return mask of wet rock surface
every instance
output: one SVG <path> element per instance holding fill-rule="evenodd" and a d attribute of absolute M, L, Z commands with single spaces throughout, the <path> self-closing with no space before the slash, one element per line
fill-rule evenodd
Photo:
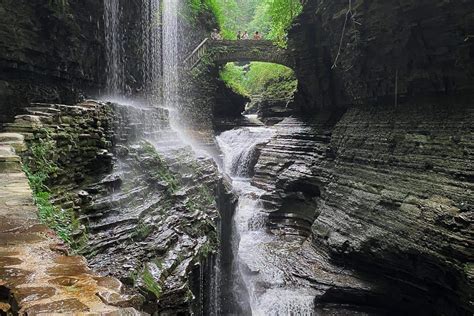
<path fill-rule="evenodd" d="M 218 178 L 214 164 L 209 158 L 195 158 L 191 148 L 183 147 L 160 153 L 159 144 L 155 147 L 146 141 L 127 145 L 128 154 L 117 162 L 113 173 L 100 182 L 83 189 L 94 197 L 83 209 L 82 221 L 87 223 L 88 243 L 85 252 L 95 270 L 117 277 L 146 297 L 145 310 L 151 312 L 188 312 L 194 296 L 189 278 L 195 267 L 205 263 L 206 258 L 217 250 L 217 210 L 215 200 Z M 120 180 L 116 186 L 111 186 L 108 179 Z"/>
<path fill-rule="evenodd" d="M 26 177 L 21 168 L 21 159 L 11 160 L 11 157 L 19 158 L 13 148 L 24 148 L 23 137 L 19 134 L 0 134 L 0 146 L 10 148 L 6 155 L 0 152 L 0 179 L 0 247 L 0 281 L 1 297 L 0 312 L 10 314 L 72 313 L 77 314 L 86 312 L 92 315 L 97 315 L 105 313 L 119 315 L 140 315 L 133 307 L 132 297 L 124 294 L 120 287 L 112 287 L 108 284 L 98 282 L 99 277 L 89 269 L 84 258 L 79 256 L 68 256 L 55 251 L 62 242 L 56 237 L 55 233 L 40 222 L 37 216 L 37 208 L 34 204 L 31 190 Z M 99 297 L 99 293 L 115 297 L 115 302 L 105 302 Z M 115 284 L 119 284 L 119 280 L 111 279 Z"/>
<path fill-rule="evenodd" d="M 472 46 L 469 34 L 473 32 L 472 3 L 464 2 L 433 3 L 428 1 L 391 3 L 380 1 L 315 1 L 306 3 L 302 14 L 289 34 L 289 49 L 295 53 L 295 69 L 299 85 L 291 117 L 275 125 L 276 135 L 262 151 L 253 180 L 254 185 L 266 191 L 262 198 L 269 216 L 267 226 L 275 234 L 285 236 L 304 236 L 325 262 L 351 269 L 372 288 L 366 293 L 333 287 L 315 300 L 321 314 L 350 314 L 340 305 L 351 306 L 354 313 L 396 313 L 436 315 L 471 315 L 474 308 L 472 304 L 473 282 L 472 272 L 473 248 L 472 152 L 473 148 L 472 75 L 470 57 Z"/>
<path fill-rule="evenodd" d="M 291 136 L 298 132 L 300 136 L 309 131 L 296 121 L 288 119 L 272 128 L 264 127 L 243 127 L 222 133 L 217 139 L 224 156 L 225 171 L 232 177 L 232 185 L 238 200 L 232 226 L 225 229 L 232 231 L 233 236 L 231 246 L 233 250 L 234 274 L 229 286 L 235 289 L 231 291 L 240 309 L 227 306 L 228 314 L 283 315 L 310 315 L 323 310 L 317 304 L 331 293 L 345 297 L 351 295 L 361 298 L 380 295 L 377 288 L 349 267 L 341 267 L 329 261 L 324 253 L 312 245 L 310 235 L 310 225 L 302 220 L 314 220 L 316 216 L 303 213 L 300 200 L 304 198 L 303 192 L 310 193 L 309 188 L 305 191 L 303 187 L 294 187 L 293 192 L 281 197 L 269 186 L 262 190 L 251 185 L 252 170 L 257 162 L 257 173 L 253 178 L 254 185 L 262 184 L 259 172 L 263 161 L 268 162 L 268 150 L 275 150 L 275 140 L 295 150 L 298 140 L 291 140 Z M 265 205 L 272 193 L 278 195 L 272 202 L 278 203 L 277 199 L 281 200 L 281 209 L 269 214 L 269 206 Z M 290 178 L 283 168 L 277 177 L 287 177 L 298 181 L 297 171 L 304 172 L 303 168 L 294 168 Z M 340 303 L 334 313 L 341 316 L 341 310 L 348 312 L 357 310 L 356 304 L 348 304 L 342 309 Z M 308 202 L 305 210 L 315 212 L 314 205 Z M 292 157 L 297 158 L 294 152 L 288 152 Z M 367 312 L 370 308 L 365 307 L 361 309 Z M 358 298 L 353 298 L 353 303 L 357 303 Z M 295 201 L 293 195 L 301 198 Z M 260 153 L 255 157 L 255 150 Z M 271 165 L 277 165 L 272 160 Z M 275 180 L 275 174 L 270 178 Z M 281 188 L 279 192 L 285 193 Z"/>
<path fill-rule="evenodd" d="M 93 270 L 105 276 L 115 276 L 121 279 L 127 286 L 110 277 L 94 279 L 101 287 L 112 287 L 114 291 L 99 290 L 96 296 L 105 304 L 119 307 L 136 306 L 151 313 L 158 311 L 177 312 L 201 311 L 202 306 L 195 306 L 194 300 L 202 298 L 211 287 L 198 285 L 213 276 L 213 254 L 218 248 L 216 194 L 221 181 L 214 163 L 211 159 L 195 155 L 192 149 L 180 141 L 175 133 L 170 129 L 167 110 L 87 101 L 75 106 L 51 104 L 33 104 L 27 108 L 28 114 L 18 115 L 13 123 L 5 124 L 9 131 L 23 134 L 3 134 L 0 138 L 9 144 L 24 139 L 29 146 L 21 145 L 23 158 L 35 171 L 34 154 L 38 144 L 49 143 L 47 160 L 58 166 L 48 178 L 48 187 L 51 191 L 51 201 L 54 207 L 74 214 L 74 224 L 70 242 L 76 251 L 87 256 Z M 59 285 L 77 282 L 66 275 L 87 274 L 86 266 L 79 266 L 74 262 L 66 262 L 63 270 L 51 269 L 47 272 L 55 277 L 54 284 Z M 15 170 L 20 171 L 20 160 L 10 148 L 3 147 L 5 164 Z M 68 248 L 60 244 L 49 247 L 57 252 L 68 253 Z M 67 300 L 64 309 L 73 305 Z M 207 266 L 205 274 L 200 265 Z M 34 242 L 26 236 L 25 241 Z M 212 308 L 210 302 L 206 308 Z"/>

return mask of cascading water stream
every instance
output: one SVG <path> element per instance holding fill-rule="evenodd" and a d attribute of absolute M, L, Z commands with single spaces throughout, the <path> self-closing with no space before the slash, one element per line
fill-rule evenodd
<path fill-rule="evenodd" d="M 273 132 L 270 128 L 262 127 L 244 127 L 222 133 L 217 139 L 224 156 L 224 169 L 232 179 L 233 188 L 239 198 L 238 206 L 234 218 L 235 233 L 233 245 L 234 251 L 237 255 L 237 260 L 235 264 L 236 274 L 240 274 L 244 282 L 249 297 L 251 310 L 253 315 L 314 315 L 314 290 L 304 287 L 296 286 L 290 282 L 291 276 L 287 275 L 288 263 L 284 260 L 292 252 L 296 251 L 300 245 L 298 242 L 284 241 L 266 231 L 266 224 L 268 216 L 262 205 L 261 196 L 266 192 L 251 185 L 252 170 L 257 158 L 259 147 L 264 145 L 273 137 Z M 237 301 L 241 301 L 245 298 L 236 297 Z"/>

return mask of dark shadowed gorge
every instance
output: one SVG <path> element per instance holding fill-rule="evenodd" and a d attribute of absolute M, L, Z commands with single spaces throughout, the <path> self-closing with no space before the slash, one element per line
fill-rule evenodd
<path fill-rule="evenodd" d="M 0 4 L 0 315 L 426 315 L 465 316 L 474 314 L 474 1 L 291 0 L 52 0 L 48 1 L 2 0 Z"/>

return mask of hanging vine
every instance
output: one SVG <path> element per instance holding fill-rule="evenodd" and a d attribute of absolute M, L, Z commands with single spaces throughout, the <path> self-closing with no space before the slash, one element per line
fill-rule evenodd
<path fill-rule="evenodd" d="M 352 0 L 348 0 L 348 9 L 345 15 L 345 19 L 340 39 L 339 48 L 338 46 L 338 51 L 331 69 L 337 68 L 337 63 L 341 53 L 344 38 L 348 21 L 349 21 L 350 18 L 354 24 L 361 25 L 361 23 L 355 20 L 355 14 L 352 10 Z"/>

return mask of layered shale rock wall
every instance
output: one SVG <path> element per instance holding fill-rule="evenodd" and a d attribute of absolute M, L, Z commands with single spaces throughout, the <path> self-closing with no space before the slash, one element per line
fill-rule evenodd
<path fill-rule="evenodd" d="M 133 306 L 140 305 L 140 297 L 125 295 L 123 285 L 115 278 L 99 276 L 90 270 L 84 258 L 80 256 L 68 256 L 68 252 L 52 230 L 39 221 L 31 189 L 23 171 L 19 154 L 27 149 L 23 135 L 12 133 L 1 133 L 0 138 L 0 176 L 2 180 L 0 186 L 0 216 L 1 220 L 0 231 L 0 262 L 0 312 L 6 315 L 56 313 L 87 313 L 93 315 L 100 315 L 104 313 L 120 315 L 139 315 Z"/>
<path fill-rule="evenodd" d="M 299 80 L 298 100 L 302 119 L 287 119 L 276 126 L 277 136 L 262 150 L 253 183 L 271 192 L 263 197 L 270 214 L 270 227 L 278 231 L 307 236 L 315 248 L 328 255 L 327 260 L 357 271 L 361 278 L 373 284 L 378 294 L 372 297 L 333 288 L 316 301 L 319 307 L 343 303 L 409 313 L 456 315 L 472 315 L 474 242 L 473 229 L 474 204 L 473 195 L 473 108 L 472 35 L 474 31 L 473 4 L 468 1 L 435 3 L 428 1 L 387 3 L 382 1 L 352 1 L 349 14 L 348 1 L 308 1 L 296 27 L 290 31 L 290 48 L 296 55 L 296 73 Z"/>
<path fill-rule="evenodd" d="M 457 107 L 448 110 L 442 106 L 425 105 L 402 111 L 388 107 L 375 109 L 368 107 L 350 109 L 336 124 L 333 117 L 321 117 L 311 123 L 288 118 L 276 125 L 277 135 L 263 150 L 255 171 L 254 184 L 272 193 L 262 197 L 270 214 L 270 227 L 276 231 L 307 236 L 315 248 L 330 255 L 331 261 L 358 271 L 366 281 L 372 282 L 385 298 L 360 302 L 349 293 L 325 297 L 327 303 L 353 303 L 392 310 L 419 311 L 424 308 L 434 314 L 464 315 L 469 313 L 472 290 L 472 218 L 473 214 L 472 183 L 472 129 L 465 117 L 473 118 L 472 109 Z M 420 114 L 420 109 L 433 111 L 430 115 Z"/>
<path fill-rule="evenodd" d="M 245 104 L 251 100 L 248 98 L 236 93 L 221 80 L 219 76 L 219 67 L 212 63 L 202 62 L 191 70 L 186 72 L 186 80 L 182 87 L 182 101 L 180 105 L 182 118 L 188 123 L 191 130 L 199 130 L 211 135 L 216 131 L 221 131 L 233 127 L 238 122 L 243 120 L 242 114 L 245 110 Z"/>
<path fill-rule="evenodd" d="M 289 48 L 296 54 L 296 66 L 302 97 L 306 102 L 305 107 L 310 110 L 354 104 L 379 103 L 395 104 L 395 93 L 399 101 L 420 96 L 471 94 L 474 89 L 473 71 L 474 27 L 472 1 L 445 2 L 419 1 L 405 1 L 397 2 L 341 0 L 337 1 L 309 0 L 305 6 L 303 14 L 296 20 L 296 25 L 290 32 Z"/>
<path fill-rule="evenodd" d="M 116 30 L 106 30 L 104 18 L 104 1 L 87 0 L 17 1 L 6 0 L 0 3 L 0 123 L 11 121 L 16 114 L 24 113 L 23 108 L 35 102 L 73 104 L 81 101 L 86 97 L 96 96 L 105 93 L 107 60 L 106 55 L 106 36 L 111 36 L 110 32 L 116 32 L 115 36 L 117 49 L 115 62 L 122 68 L 116 70 L 122 77 L 121 94 L 143 96 L 144 85 L 148 79 L 147 66 L 149 55 L 157 53 L 146 51 L 152 39 L 148 34 L 153 31 L 159 32 L 160 28 L 155 28 L 155 24 L 146 25 L 153 19 L 148 11 L 149 5 L 143 1 L 120 1 Z M 162 74 L 154 74 L 159 78 Z"/>
<path fill-rule="evenodd" d="M 168 111 L 158 108 L 141 108 L 88 101 L 74 106 L 51 104 L 33 104 L 25 109 L 28 114 L 16 116 L 15 122 L 4 125 L 8 131 L 22 133 L 27 145 L 21 153 L 38 200 L 47 190 L 52 209 L 60 220 L 56 221 L 47 216 L 42 218 L 45 223 L 53 225 L 61 236 L 73 247 L 74 251 L 85 255 L 93 269 L 105 275 L 116 277 L 128 285 L 128 293 L 133 293 L 131 304 L 151 313 L 157 310 L 170 312 L 191 311 L 205 313 L 215 308 L 211 293 L 214 282 L 214 253 L 218 246 L 217 216 L 218 212 L 216 197 L 224 186 L 211 159 L 195 158 L 191 149 L 180 142 L 169 126 Z M 108 304 L 125 304 L 116 294 L 104 298 Z M 34 184 L 45 173 L 44 186 Z M 208 301 L 196 306 L 195 299 Z"/>
<path fill-rule="evenodd" d="M 104 37 L 102 27 L 103 5 L 102 1 L 25 1 L 1 1 L 0 10 L 0 122 L 10 121 L 20 108 L 25 106 L 30 102 L 64 102 L 71 103 L 77 100 L 81 94 L 98 90 L 104 82 L 105 58 L 103 46 Z"/>

